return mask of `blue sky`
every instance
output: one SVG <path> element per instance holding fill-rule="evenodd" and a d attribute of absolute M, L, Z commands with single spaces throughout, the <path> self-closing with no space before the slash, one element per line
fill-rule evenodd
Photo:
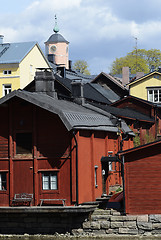
<path fill-rule="evenodd" d="M 129 52 L 133 50 L 136 44 L 135 39 L 137 37 L 137 42 L 138 48 L 153 49 L 151 48 L 161 49 L 161 13 L 160 15 L 161 4 L 161 0 L 94 0 L 13 0 L 0 1 L 1 8 L 0 21 L 0 34 L 4 35 L 4 42 L 37 41 L 42 49 L 44 51 L 44 43 L 53 32 L 55 14 L 57 14 L 59 28 L 62 35 L 70 42 L 69 47 L 69 52 L 70 58 L 73 62 L 80 59 L 88 61 L 89 69 L 92 74 L 98 74 L 102 71 L 109 73 L 112 62 L 117 58 L 124 56 Z"/>

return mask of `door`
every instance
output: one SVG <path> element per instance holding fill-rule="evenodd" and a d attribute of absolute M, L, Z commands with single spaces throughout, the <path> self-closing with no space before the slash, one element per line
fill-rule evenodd
<path fill-rule="evenodd" d="M 14 194 L 21 193 L 26 193 L 33 194 L 33 161 L 31 160 L 15 160 L 13 163 L 13 192 Z"/>

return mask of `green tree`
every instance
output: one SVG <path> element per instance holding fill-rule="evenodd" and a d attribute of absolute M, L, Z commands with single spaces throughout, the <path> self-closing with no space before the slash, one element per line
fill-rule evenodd
<path fill-rule="evenodd" d="M 90 75 L 90 71 L 88 69 L 88 65 L 86 61 L 84 60 L 77 60 L 73 65 L 73 69 L 77 71 L 78 71 L 83 74 Z"/>
<path fill-rule="evenodd" d="M 135 49 L 131 52 L 129 53 L 124 57 L 118 58 L 117 57 L 115 61 L 113 61 L 111 68 L 111 74 L 121 74 L 122 72 L 122 67 L 126 67 L 127 66 L 131 68 L 131 73 L 134 74 L 137 72 L 141 72 L 148 73 L 152 68 L 153 65 L 155 70 L 157 70 L 160 65 L 161 67 L 161 51 L 157 49 L 146 50 L 144 49 Z"/>

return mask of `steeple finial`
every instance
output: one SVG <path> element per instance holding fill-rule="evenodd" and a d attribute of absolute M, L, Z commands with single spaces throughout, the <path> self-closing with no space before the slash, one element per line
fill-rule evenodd
<path fill-rule="evenodd" d="M 55 26 L 53 30 L 56 34 L 57 32 L 58 34 L 59 30 L 57 23 L 57 16 L 55 14 Z"/>

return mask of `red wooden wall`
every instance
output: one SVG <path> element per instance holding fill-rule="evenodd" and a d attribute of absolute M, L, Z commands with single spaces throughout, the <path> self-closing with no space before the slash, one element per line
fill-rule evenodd
<path fill-rule="evenodd" d="M 155 144 L 157 145 L 150 146 L 146 148 L 135 151 L 125 155 L 125 195 L 126 203 L 125 201 L 126 209 L 126 213 L 131 214 L 161 214 L 161 154 L 160 152 L 161 144 Z"/>
<path fill-rule="evenodd" d="M 40 204 L 40 199 L 66 199 L 66 205 L 74 205 L 76 201 L 76 144 L 72 132 L 68 132 L 60 118 L 56 115 L 26 102 L 17 98 L 15 98 L 3 107 L 0 107 L 0 111 L 3 118 L 0 119 L 0 172 L 6 172 L 7 180 L 7 191 L 0 191 L 0 206 L 7 206 L 11 203 L 15 193 L 21 193 L 25 192 L 34 194 L 34 205 Z M 78 189 L 79 203 L 90 201 L 95 201 L 96 198 L 101 197 L 103 191 L 102 184 L 102 169 L 101 160 L 102 156 L 108 156 L 109 151 L 116 155 L 119 149 L 119 137 L 115 133 L 81 130 L 76 133 L 76 137 L 78 142 Z M 32 153 L 26 154 L 16 154 L 16 133 L 25 133 L 32 133 Z M 42 172 L 56 172 L 58 177 L 58 190 L 42 190 Z M 107 177 L 106 182 L 106 193 L 109 194 L 109 187 L 117 184 L 121 184 L 120 166 L 117 162 L 115 172 L 110 172 Z M 97 186 L 95 186 L 95 168 L 97 165 Z M 131 146 L 131 141 L 126 141 L 124 148 Z"/>

